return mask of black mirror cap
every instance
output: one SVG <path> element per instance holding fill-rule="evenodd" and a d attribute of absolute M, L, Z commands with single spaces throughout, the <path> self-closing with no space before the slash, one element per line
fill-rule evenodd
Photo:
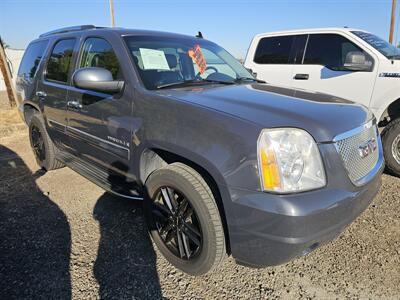
<path fill-rule="evenodd" d="M 372 70 L 372 62 L 368 60 L 366 55 L 362 52 L 358 51 L 355 51 L 347 53 L 344 65 L 345 69 L 352 71 L 367 71 L 367 72 Z"/>
<path fill-rule="evenodd" d="M 114 80 L 111 72 L 106 69 L 102 68 L 94 67 L 90 67 L 86 68 L 82 68 L 75 71 L 72 77 L 72 79 L 74 86 L 81 89 L 90 90 L 107 93 L 118 93 L 122 91 L 124 86 L 124 81 Z"/>

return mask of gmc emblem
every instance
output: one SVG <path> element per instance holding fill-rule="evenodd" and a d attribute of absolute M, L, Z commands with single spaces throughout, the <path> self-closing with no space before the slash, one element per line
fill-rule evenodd
<path fill-rule="evenodd" d="M 374 137 L 363 144 L 359 146 L 359 154 L 361 158 L 364 158 L 368 156 L 376 150 L 377 146 L 376 140 Z"/>

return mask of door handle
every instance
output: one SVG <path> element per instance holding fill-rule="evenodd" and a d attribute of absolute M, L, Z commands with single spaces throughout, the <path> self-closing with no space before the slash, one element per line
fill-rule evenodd
<path fill-rule="evenodd" d="M 67 107 L 74 109 L 82 109 L 82 104 L 81 104 L 77 101 L 68 101 L 67 103 Z"/>
<path fill-rule="evenodd" d="M 309 78 L 309 74 L 296 74 L 294 77 L 295 80 L 308 80 Z"/>
<path fill-rule="evenodd" d="M 46 97 L 47 95 L 45 92 L 41 91 L 37 91 L 36 94 L 37 97 L 42 99 Z"/>

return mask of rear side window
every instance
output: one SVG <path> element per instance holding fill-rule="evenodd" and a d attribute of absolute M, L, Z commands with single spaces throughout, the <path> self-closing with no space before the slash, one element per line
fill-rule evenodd
<path fill-rule="evenodd" d="M 48 41 L 39 41 L 30 44 L 25 52 L 18 71 L 18 76 L 24 79 L 29 81 L 33 79 L 36 73 L 38 67 L 44 54 L 48 44 Z"/>
<path fill-rule="evenodd" d="M 56 43 L 53 49 L 51 54 L 47 65 L 46 76 L 47 80 L 55 81 L 64 83 L 68 82 L 71 65 L 73 54 L 73 50 L 76 42 L 75 39 L 64 39 L 66 40 L 61 40 Z"/>
<path fill-rule="evenodd" d="M 97 67 L 104 68 L 108 70 L 112 73 L 114 79 L 117 79 L 119 74 L 120 68 L 118 60 L 114 52 L 112 47 L 106 40 L 99 38 L 88 38 L 85 42 L 83 47 L 80 64 L 80 68 L 91 67 Z"/>
<path fill-rule="evenodd" d="M 340 35 L 334 34 L 314 34 L 309 36 L 309 40 L 307 46 L 306 53 L 304 59 L 304 64 L 316 64 L 325 66 L 333 70 L 345 70 L 344 65 L 347 54 L 355 51 L 360 52 L 364 52 L 369 59 L 369 55 L 365 53 L 362 49 L 344 37 Z"/>
<path fill-rule="evenodd" d="M 295 36 L 280 36 L 278 37 L 267 37 L 260 40 L 256 50 L 254 58 L 254 62 L 260 64 L 287 64 L 291 63 L 289 60 L 291 52 L 292 44 Z"/>

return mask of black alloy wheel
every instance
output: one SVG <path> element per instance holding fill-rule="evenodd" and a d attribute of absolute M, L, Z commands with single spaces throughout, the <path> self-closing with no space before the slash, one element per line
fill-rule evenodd
<path fill-rule="evenodd" d="M 171 187 L 165 186 L 157 190 L 153 205 L 152 211 L 154 223 L 159 235 L 165 246 L 177 257 L 184 260 L 189 260 L 196 257 L 201 250 L 203 238 L 197 215 L 187 198 L 179 191 Z"/>
<path fill-rule="evenodd" d="M 29 134 L 30 144 L 32 149 L 38 165 L 43 169 L 47 170 L 47 171 L 63 167 L 65 165 L 57 159 L 56 154 L 58 150 L 52 141 L 47 132 L 45 124 L 43 118 L 39 113 L 35 113 L 32 117 L 29 123 Z"/>
<path fill-rule="evenodd" d="M 181 162 L 176 162 L 153 171 L 146 180 L 145 187 L 144 212 L 151 237 L 160 252 L 173 266 L 190 275 L 203 275 L 216 269 L 223 261 L 226 255 L 226 248 L 224 231 L 218 207 L 212 192 L 207 183 L 197 171 Z"/>
<path fill-rule="evenodd" d="M 39 128 L 37 126 L 33 125 L 31 129 L 31 138 L 32 148 L 37 160 L 42 161 L 44 161 L 46 157 L 46 151 L 44 139 Z"/>

